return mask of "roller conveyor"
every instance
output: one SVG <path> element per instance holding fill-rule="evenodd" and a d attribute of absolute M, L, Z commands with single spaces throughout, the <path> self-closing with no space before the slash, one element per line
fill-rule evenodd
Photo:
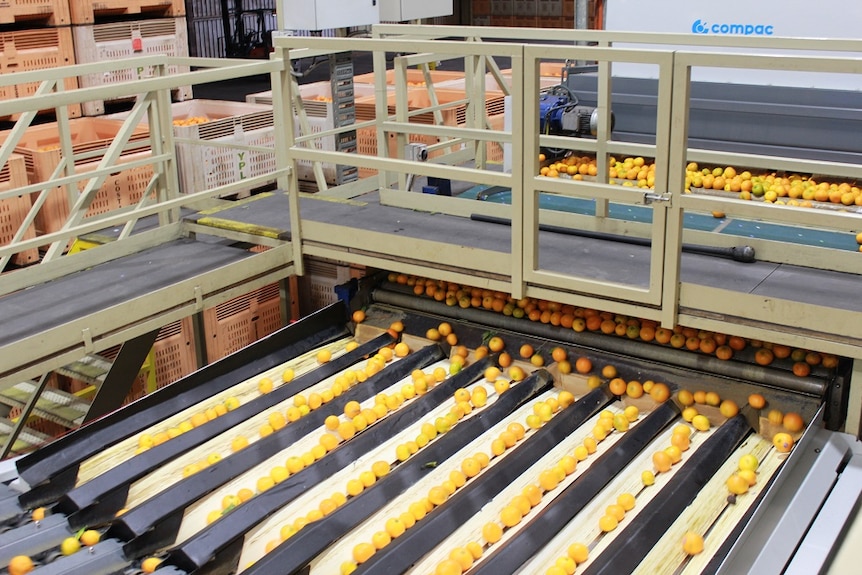
<path fill-rule="evenodd" d="M 669 439 L 670 429 L 681 422 L 677 405 L 616 399 L 605 386 L 589 392 L 582 376 L 563 378 L 557 372 L 540 369 L 502 393 L 490 391 L 489 400 L 403 462 L 393 458 L 394 447 L 415 436 L 421 424 L 452 410 L 454 390 L 483 385 L 482 374 L 498 358 L 470 359 L 466 368 L 411 400 L 275 486 L 259 493 L 208 526 L 203 519 L 221 499 L 305 445 L 314 444 L 328 416 L 339 414 L 350 400 L 371 407 L 381 394 L 393 394 L 419 370 L 448 369 L 448 347 L 425 341 L 420 335 L 447 316 L 374 303 L 368 318 L 402 318 L 407 329 L 402 336 L 413 352 L 292 423 L 184 479 L 171 480 L 149 493 L 143 486 L 164 469 L 178 470 L 257 421 L 264 421 L 274 407 L 283 412 L 296 396 L 321 391 L 361 360 L 394 341 L 383 325 L 356 331 L 357 349 L 335 352 L 330 362 L 315 367 L 310 360 L 320 348 L 341 350 L 346 332 L 343 308 L 339 303 L 230 357 L 53 444 L 59 454 L 63 444 L 87 446 L 100 436 L 106 445 L 57 461 L 39 452 L 18 461 L 20 478 L 41 478 L 41 485 L 13 500 L 21 524 L 0 536 L 0 557 L 10 558 L 30 538 L 29 554 L 44 562 L 35 573 L 132 573 L 146 555 L 156 554 L 165 560 L 157 573 L 301 573 L 331 573 L 351 557 L 350 547 L 367 540 L 391 517 L 448 477 L 469 454 L 486 450 L 494 437 L 564 389 L 571 389 L 577 400 L 500 455 L 414 525 L 359 566 L 358 572 L 428 572 L 452 550 L 477 537 L 473 523 L 495 520 L 513 489 L 535 481 L 541 470 L 588 437 L 603 410 L 622 415 L 624 406 L 637 405 L 642 412 L 627 432 L 612 431 L 585 460 L 514 527 L 507 528 L 499 545 L 483 543 L 483 553 L 468 573 L 544 572 L 553 561 L 540 566 L 545 554 L 556 555 L 555 540 L 568 529 L 594 529 L 595 513 L 626 484 L 628 491 L 649 463 L 650 454 Z M 610 572 L 627 560 L 636 566 L 670 534 L 695 498 L 726 499 L 723 476 L 750 442 L 737 447 L 759 420 L 745 409 L 743 414 L 706 432 L 698 432 L 679 466 L 657 476 L 656 489 L 642 488 L 636 510 L 613 532 L 599 538 L 586 568 L 591 572 Z M 727 394 L 747 395 L 761 378 L 781 389 L 767 374 L 743 380 L 575 347 L 571 351 L 592 358 L 594 366 L 612 362 L 629 378 L 665 380 L 674 388 L 701 386 Z M 161 429 L 195 408 L 255 386 L 258 378 L 297 363 L 297 377 L 261 396 L 246 390 L 241 407 L 140 454 L 131 454 L 141 433 Z M 322 496 L 344 489 L 344 484 L 378 459 L 389 460 L 390 472 L 328 513 L 283 538 L 283 529 L 316 508 Z M 508 345 L 555 340 L 493 327 L 492 314 L 477 310 L 467 318 L 450 319 L 467 347 L 477 347 L 490 329 L 505 335 Z M 710 541 L 714 568 L 732 551 L 731 539 L 739 536 L 739 522 L 747 522 L 785 461 L 763 458 L 763 491 L 749 497 L 741 519 L 734 519 L 727 539 Z M 800 391 L 771 391 L 773 404 L 814 416 L 823 375 L 818 371 Z M 104 538 L 88 552 L 56 557 L 58 543 L 80 528 L 98 526 Z M 95 472 L 87 461 L 119 447 L 128 454 Z M 48 505 L 51 511 L 41 528 L 26 518 L 36 504 Z"/>

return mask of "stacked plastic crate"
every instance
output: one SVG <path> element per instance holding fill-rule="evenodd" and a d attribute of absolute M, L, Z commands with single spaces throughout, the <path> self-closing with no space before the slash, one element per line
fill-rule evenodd
<path fill-rule="evenodd" d="M 78 63 L 108 62 L 150 55 L 162 55 L 185 57 L 189 56 L 184 0 L 101 0 L 97 3 L 90 0 L 69 0 L 76 59 Z M 154 66 L 144 66 L 104 73 L 87 74 L 78 78 L 82 88 L 137 80 L 158 75 L 160 71 Z M 83 113 L 89 117 L 105 113 L 105 101 L 91 101 L 83 104 Z M 187 86 L 174 90 L 173 97 L 177 102 L 192 98 L 191 87 Z M 163 74 L 170 75 L 189 71 L 187 66 L 170 65 Z"/>
<path fill-rule="evenodd" d="M 39 87 L 39 82 L 15 82 L 15 73 L 68 66 L 75 63 L 68 0 L 3 0 L 0 4 L 0 81 L 0 100 L 12 100 L 33 95 Z M 30 195 L 0 198 L 0 245 L 7 245 L 17 235 L 22 239 L 29 239 L 35 236 L 35 228 L 31 225 L 20 235 L 19 230 L 32 205 Z M 0 165 L 0 192 L 8 192 L 28 184 L 28 167 L 27 158 L 21 155 L 13 155 L 4 165 Z M 19 266 L 33 263 L 38 260 L 38 252 L 34 249 L 29 249 L 13 255 L 11 263 Z M 68 113 L 70 117 L 81 116 L 81 106 L 69 106 Z M 68 90 L 77 88 L 77 81 L 72 78 L 65 82 L 63 88 Z M 16 121 L 18 114 L 0 118 L 0 122 Z M 44 111 L 46 115 L 54 113 L 53 109 Z"/>
<path fill-rule="evenodd" d="M 70 22 L 69 0 L 2 0 L 0 10 L 0 74 L 5 75 L 19 72 L 61 67 L 76 64 Z M 0 86 L 0 100 L 14 99 L 31 95 L 40 87 L 38 83 L 29 82 Z M 80 106 L 71 106 L 68 113 L 73 118 L 81 115 Z M 65 82 L 65 89 L 75 89 L 78 83 L 72 78 Z M 12 116 L 0 120 L 16 120 Z"/>

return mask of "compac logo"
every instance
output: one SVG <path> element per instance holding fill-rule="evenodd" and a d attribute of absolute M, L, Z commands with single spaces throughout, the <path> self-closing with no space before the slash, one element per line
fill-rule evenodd
<path fill-rule="evenodd" d="M 729 24 L 725 23 L 709 24 L 701 19 L 697 19 L 692 23 L 691 32 L 697 34 L 736 35 L 774 35 L 774 26 L 763 24 Z"/>

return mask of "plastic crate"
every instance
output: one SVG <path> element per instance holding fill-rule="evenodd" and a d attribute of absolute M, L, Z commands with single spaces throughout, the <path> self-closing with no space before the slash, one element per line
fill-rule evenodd
<path fill-rule="evenodd" d="M 47 123 L 29 127 L 14 151 L 24 157 L 29 184 L 49 181 L 61 158 L 57 123 Z M 126 170 L 122 170 L 108 176 L 95 196 L 88 210 L 88 215 L 103 213 L 123 207 L 135 205 L 141 198 L 153 173 L 152 166 L 143 166 Z M 77 154 L 89 151 L 104 150 L 119 132 L 123 122 L 96 118 L 82 118 L 69 121 L 72 133 L 73 152 Z M 66 221 L 70 209 L 65 190 L 57 186 L 50 194 L 35 220 L 37 234 L 58 231 Z M 75 173 L 80 174 L 94 170 L 99 162 L 99 157 L 75 163 Z M 121 155 L 118 164 L 151 155 L 148 150 Z M 137 127 L 133 133 L 132 140 L 144 139 L 149 136 L 145 127 Z M 0 132 L 0 142 L 5 140 L 10 132 Z M 78 189 L 82 190 L 86 184 L 85 180 L 78 182 Z"/>
<path fill-rule="evenodd" d="M 197 143 L 176 142 L 176 149 L 180 188 L 184 194 L 210 189 L 276 170 L 274 125 L 272 106 L 239 102 L 210 100 L 190 100 L 172 104 L 174 135 L 178 138 L 201 141 Z M 223 144 L 232 144 L 272 148 L 271 152 L 253 151 L 206 145 L 207 141 Z M 105 116 L 110 119 L 123 120 L 129 116 L 127 112 Z"/>
<path fill-rule="evenodd" d="M 0 24 L 14 24 L 24 21 L 39 21 L 51 26 L 61 26 L 70 24 L 69 0 L 3 0 L 0 4 L 1 8 L 0 13 Z"/>
<path fill-rule="evenodd" d="M 0 246 L 9 244 L 29 212 L 31 203 L 29 195 L 0 200 Z M 21 155 L 13 154 L 7 162 L 0 170 L 0 193 L 22 187 L 28 184 L 25 160 Z M 36 247 L 13 255 L 13 263 L 20 265 L 25 265 L 36 262 L 40 258 Z M 35 237 L 35 228 L 31 224 L 22 239 L 29 239 Z"/>
<path fill-rule="evenodd" d="M 191 317 L 175 321 L 162 327 L 153 346 L 157 387 L 161 388 L 174 382 L 196 370 L 197 365 L 192 319 Z"/>
<path fill-rule="evenodd" d="M 442 82 L 464 78 L 464 72 L 458 71 L 451 71 L 431 70 L 429 72 L 432 84 L 436 85 Z M 408 86 L 425 86 L 426 84 L 424 72 L 419 68 L 406 69 L 406 78 Z M 375 85 L 375 72 L 359 75 L 354 77 L 354 84 L 362 84 Z M 386 84 L 390 86 L 394 86 L 396 77 L 395 70 L 389 69 L 386 73 Z"/>
<path fill-rule="evenodd" d="M 72 24 L 92 24 L 96 16 L 103 17 L 107 16 L 114 17 L 122 15 L 145 14 L 149 17 L 158 16 L 168 16 L 177 17 L 186 15 L 185 0 L 99 0 L 95 2 L 91 0 L 69 0 Z"/>
<path fill-rule="evenodd" d="M 407 90 L 408 108 L 411 111 L 432 106 L 430 92 L 425 88 L 416 87 Z M 376 99 L 373 95 L 356 99 L 356 118 L 358 122 L 370 120 L 376 118 Z M 444 125 L 453 126 L 461 125 L 466 123 L 466 102 L 440 111 Z M 496 91 L 486 91 L 485 98 L 486 115 L 490 116 L 503 113 L 504 109 L 504 93 Z M 434 87 L 434 91 L 438 104 L 443 105 L 465 99 L 467 94 L 461 90 Z M 410 121 L 414 123 L 435 124 L 434 115 L 431 111 L 411 117 Z M 394 115 L 396 98 L 395 93 L 389 93 L 388 98 L 388 115 Z"/>
<path fill-rule="evenodd" d="M 314 134 L 333 129 L 336 125 L 336 119 L 346 120 L 342 116 L 346 115 L 353 116 L 349 110 L 336 110 L 333 104 L 330 81 L 302 85 L 299 87 L 310 130 Z M 313 162 L 301 159 L 297 164 L 297 176 L 300 180 L 309 181 L 314 180 Z M 272 105 L 272 91 L 267 91 L 246 96 L 246 102 L 251 103 Z M 336 135 L 314 140 L 314 147 L 319 150 L 336 151 Z M 329 163 L 323 164 L 324 179 L 329 184 L 336 184 L 338 176 L 336 165 Z M 367 85 L 354 85 L 354 98 L 359 98 L 372 96 L 374 92 L 374 87 Z M 300 128 L 297 122 L 294 136 L 299 136 Z M 342 134 L 342 138 L 349 137 Z"/>
<path fill-rule="evenodd" d="M 13 31 L 0 31 L 0 74 L 63 67 L 76 64 L 71 28 L 63 28 L 47 28 Z M 0 99 L 12 99 L 32 96 L 39 87 L 39 82 L 27 82 L 0 88 Z M 69 77 L 64 80 L 64 89 L 69 91 L 78 89 L 78 80 L 74 77 Z M 68 106 L 69 116 L 74 118 L 81 116 L 81 106 L 77 104 Z"/>
<path fill-rule="evenodd" d="M 372 128 L 357 129 L 357 150 L 359 154 L 377 156 L 378 152 L 376 129 Z M 408 107 L 410 111 L 431 106 L 430 94 L 426 88 L 408 88 Z M 466 104 L 461 104 L 441 111 L 443 125 L 453 126 L 464 125 L 466 121 Z M 489 118 L 503 115 L 505 98 L 502 92 L 486 91 L 486 112 Z M 357 99 L 356 110 L 357 121 L 365 121 L 375 118 L 376 102 L 375 97 Z M 449 89 L 435 86 L 434 90 L 438 103 L 443 104 L 463 100 L 466 96 L 464 90 Z M 441 140 L 434 136 L 411 134 L 408 139 L 411 143 L 436 144 Z M 410 117 L 412 123 L 434 124 L 434 115 L 430 112 Z M 395 134 L 389 134 L 389 157 L 400 157 L 396 147 L 397 139 Z M 360 167 L 359 178 L 369 177 L 376 174 L 376 170 Z M 390 93 L 389 98 L 388 114 L 393 115 L 395 111 L 395 95 Z M 445 148 L 429 153 L 429 159 L 446 153 Z"/>
<path fill-rule="evenodd" d="M 188 57 L 188 42 L 185 18 L 163 18 L 161 19 L 127 21 L 74 27 L 75 55 L 78 63 L 90 63 L 122 60 L 143 55 L 165 55 L 175 57 Z M 90 74 L 78 77 L 81 87 L 91 87 L 122 82 L 130 82 L 144 78 L 154 77 L 157 72 L 153 66 L 141 69 L 129 68 L 101 74 Z M 83 113 L 88 116 L 104 114 L 104 101 L 92 101 L 83 103 Z M 191 86 L 176 88 L 173 95 L 176 101 L 184 101 L 192 98 Z M 189 66 L 169 65 L 166 71 L 167 75 L 189 72 Z"/>
<path fill-rule="evenodd" d="M 278 283 L 273 283 L 247 294 L 235 298 L 211 308 L 204 310 L 204 325 L 207 359 L 212 362 L 222 358 L 254 342 L 282 326 L 280 307 L 280 292 Z"/>

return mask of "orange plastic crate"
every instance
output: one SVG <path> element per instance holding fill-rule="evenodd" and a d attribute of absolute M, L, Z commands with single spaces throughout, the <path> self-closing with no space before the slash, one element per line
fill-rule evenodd
<path fill-rule="evenodd" d="M 279 283 L 273 283 L 208 309 L 204 310 L 204 324 L 207 358 L 209 362 L 218 360 L 254 342 L 282 326 L 280 306 Z"/>
<path fill-rule="evenodd" d="M 48 182 L 61 159 L 57 123 L 48 123 L 29 127 L 14 151 L 24 157 L 29 183 Z M 103 213 L 120 208 L 134 205 L 140 200 L 153 172 L 149 165 L 117 172 L 108 176 L 94 198 L 88 210 L 88 215 Z M 123 122 L 94 118 L 82 118 L 70 121 L 72 133 L 73 151 L 77 154 L 89 151 L 105 150 L 120 130 Z M 51 191 L 35 220 L 37 233 L 49 233 L 59 230 L 67 219 L 70 207 L 65 190 L 59 186 Z M 96 168 L 100 159 L 96 157 L 75 164 L 75 174 L 85 173 Z M 121 155 L 120 163 L 142 158 L 151 154 L 149 150 Z M 137 127 L 132 136 L 133 141 L 148 138 L 146 127 Z M 9 132 L 0 132 L 0 142 L 5 140 Z M 86 179 L 78 183 L 78 189 L 82 190 L 86 185 Z"/>
<path fill-rule="evenodd" d="M 93 24 L 96 16 L 100 17 L 139 14 L 145 14 L 149 17 L 160 16 L 170 16 L 175 17 L 184 16 L 186 12 L 185 0 L 99 0 L 95 2 L 91 0 L 69 0 L 72 24 Z"/>
<path fill-rule="evenodd" d="M 48 28 L 14 31 L 0 31 L 0 74 L 10 74 L 16 72 L 65 67 L 76 63 L 71 28 L 63 28 Z M 39 82 L 28 82 L 0 88 L 0 99 L 12 99 L 34 95 L 39 86 Z M 64 86 L 67 91 L 79 88 L 77 78 L 69 77 L 64 80 Z M 81 105 L 70 105 L 68 110 L 70 117 L 79 117 L 81 113 Z"/>
<path fill-rule="evenodd" d="M 0 4 L 2 8 L 0 12 L 0 24 L 13 24 L 25 21 L 36 21 L 43 22 L 51 26 L 61 26 L 70 24 L 70 13 L 68 0 L 3 0 Z"/>
<path fill-rule="evenodd" d="M 27 215 L 31 207 L 30 196 L 19 196 L 17 197 L 0 200 L 0 246 L 9 244 Z M 23 155 L 13 154 L 5 166 L 0 167 L 0 193 L 28 185 L 26 166 Z M 36 262 L 39 256 L 36 247 L 14 254 L 12 261 L 18 265 L 24 265 Z M 22 239 L 29 239 L 35 237 L 35 229 L 31 224 Z"/>
<path fill-rule="evenodd" d="M 426 88 L 417 87 L 408 89 L 407 99 L 409 111 L 431 107 L 431 96 Z M 376 117 L 376 98 L 372 96 L 356 98 L 356 122 L 371 120 Z M 466 102 L 440 111 L 444 125 L 455 126 L 466 123 Z M 504 96 L 503 92 L 487 91 L 485 105 L 487 116 L 503 113 L 504 109 Z M 467 94 L 462 90 L 439 88 L 435 87 L 434 92 L 440 106 L 465 99 Z M 429 124 L 435 123 L 433 112 L 428 112 L 410 117 L 410 122 Z M 396 98 L 395 93 L 388 93 L 388 115 L 394 115 Z"/>
<path fill-rule="evenodd" d="M 465 74 L 459 71 L 449 71 L 433 70 L 429 72 L 431 78 L 432 84 L 437 84 L 441 82 L 463 78 Z M 425 76 L 423 71 L 419 69 L 407 69 L 406 74 L 407 85 L 422 86 L 426 85 Z M 354 77 L 354 84 L 375 84 L 375 75 L 373 72 Z M 395 84 L 395 70 L 389 69 L 386 73 L 386 84 L 392 86 Z"/>
<path fill-rule="evenodd" d="M 153 347 L 155 363 L 157 388 L 161 388 L 191 373 L 197 369 L 197 365 L 192 318 L 185 318 L 173 322 L 161 328 Z"/>

